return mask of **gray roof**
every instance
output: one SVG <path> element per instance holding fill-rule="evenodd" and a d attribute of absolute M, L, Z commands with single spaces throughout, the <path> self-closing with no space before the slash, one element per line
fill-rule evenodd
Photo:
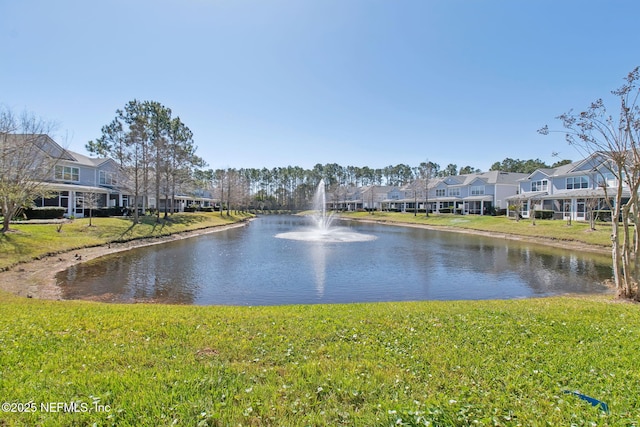
<path fill-rule="evenodd" d="M 67 151 L 74 159 L 73 161 L 82 165 L 97 167 L 107 162 L 112 161 L 112 159 L 108 158 L 92 158 L 79 153 L 74 152 L 67 150 Z"/>
<path fill-rule="evenodd" d="M 526 180 L 536 173 L 541 172 L 549 177 L 553 177 L 577 175 L 584 175 L 587 171 L 577 169 L 586 163 L 596 159 L 600 165 L 607 160 L 606 153 L 601 152 L 597 152 L 590 155 L 584 159 L 554 168 L 542 168 L 538 169 L 532 173 L 527 175 L 521 180 Z"/>
<path fill-rule="evenodd" d="M 429 185 L 431 188 L 436 186 L 443 181 L 446 185 L 461 186 L 471 185 L 476 179 L 482 181 L 486 184 L 509 184 L 516 185 L 518 180 L 528 177 L 528 174 L 497 171 L 490 171 L 486 172 L 476 173 L 462 175 L 452 176 L 441 178 L 437 178 L 434 183 Z M 447 184 L 446 180 L 453 181 Z"/>
<path fill-rule="evenodd" d="M 66 160 L 74 161 L 75 160 L 70 153 L 53 140 L 52 138 L 45 134 L 6 134 L 2 137 L 9 143 L 20 144 L 33 144 L 53 159 Z"/>
<path fill-rule="evenodd" d="M 506 200 L 517 200 L 536 199 L 540 198 L 543 196 L 548 195 L 548 191 L 539 191 L 535 192 L 530 192 L 520 193 L 512 196 L 506 197 Z"/>
<path fill-rule="evenodd" d="M 32 143 L 37 146 L 45 153 L 52 158 L 56 160 L 73 162 L 82 165 L 97 167 L 106 162 L 113 161 L 111 158 L 92 158 L 76 152 L 65 149 L 46 134 L 7 134 L 5 137 L 7 142 L 26 143 L 24 142 Z"/>

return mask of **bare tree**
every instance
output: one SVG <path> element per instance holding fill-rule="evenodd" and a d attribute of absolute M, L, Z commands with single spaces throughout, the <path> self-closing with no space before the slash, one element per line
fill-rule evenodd
<path fill-rule="evenodd" d="M 537 206 L 536 201 L 539 200 L 534 197 L 532 197 L 528 199 L 529 214 L 531 221 L 531 225 L 534 226 L 536 225 L 536 214 Z"/>
<path fill-rule="evenodd" d="M 99 204 L 101 197 L 101 195 L 95 192 L 87 192 L 83 193 L 80 193 L 82 198 L 81 199 L 81 206 L 83 210 L 89 210 L 89 227 L 92 227 L 93 210 L 99 208 Z"/>
<path fill-rule="evenodd" d="M 619 297 L 632 297 L 635 289 L 636 298 L 640 297 L 637 291 L 638 276 L 640 272 L 632 270 L 631 260 L 637 257 L 638 240 L 637 229 L 631 234 L 630 223 L 638 224 L 638 190 L 640 186 L 640 149 L 638 145 L 640 132 L 640 107 L 637 100 L 640 95 L 640 67 L 637 67 L 626 76 L 624 85 L 611 93 L 619 99 L 620 110 L 613 115 L 609 113 L 602 99 L 595 100 L 586 110 L 577 113 L 570 111 L 558 117 L 563 124 L 565 137 L 568 143 L 584 152 L 600 156 L 609 171 L 616 178 L 615 193 L 610 204 L 612 217 L 612 258 L 615 286 Z M 546 126 L 538 131 L 543 134 L 548 134 L 550 129 Z M 609 201 L 609 195 L 605 192 L 605 200 Z M 627 193 L 628 199 L 624 200 Z"/>
<path fill-rule="evenodd" d="M 595 224 L 597 217 L 597 210 L 600 205 L 600 198 L 596 192 L 592 192 L 592 194 L 589 194 L 585 199 L 585 209 L 588 213 L 589 219 L 590 230 L 595 231 L 596 229 Z"/>
<path fill-rule="evenodd" d="M 428 199 L 429 191 L 429 186 L 432 179 L 437 173 L 438 165 L 432 162 L 427 159 L 427 161 L 420 164 L 419 168 L 420 176 L 423 179 L 424 185 L 425 215 L 427 218 L 429 215 Z"/>
<path fill-rule="evenodd" d="M 39 196 L 45 194 L 44 182 L 53 178 L 55 165 L 65 153 L 64 149 L 57 144 L 47 136 L 54 130 L 54 124 L 35 117 L 32 113 L 24 112 L 20 117 L 16 117 L 10 109 L 0 106 L 0 207 L 2 211 L 3 219 L 1 233 L 5 233 L 10 230 L 10 220 L 17 214 L 20 209 L 29 205 Z"/>
<path fill-rule="evenodd" d="M 509 207 L 510 211 L 514 211 L 514 219 L 518 222 L 520 221 L 521 217 L 521 213 L 523 205 L 523 199 L 518 197 L 513 199 L 512 198 L 512 202 Z"/>

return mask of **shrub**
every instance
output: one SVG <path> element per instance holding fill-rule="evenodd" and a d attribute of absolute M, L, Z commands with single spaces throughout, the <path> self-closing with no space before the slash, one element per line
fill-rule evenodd
<path fill-rule="evenodd" d="M 593 212 L 594 218 L 595 216 L 596 221 L 611 222 L 612 220 L 612 214 L 610 210 L 594 210 Z"/>
<path fill-rule="evenodd" d="M 125 215 L 126 209 L 121 207 L 104 207 L 102 208 L 93 209 L 92 215 L 95 217 L 102 217 L 121 216 Z M 84 216 L 88 215 L 88 211 L 87 209 Z"/>
<path fill-rule="evenodd" d="M 62 207 L 37 207 L 35 208 L 29 208 L 24 210 L 24 213 L 27 219 L 59 219 L 63 217 L 67 209 Z"/>
<path fill-rule="evenodd" d="M 554 215 L 554 211 L 552 210 L 536 210 L 535 213 L 535 218 L 538 219 L 553 219 Z"/>

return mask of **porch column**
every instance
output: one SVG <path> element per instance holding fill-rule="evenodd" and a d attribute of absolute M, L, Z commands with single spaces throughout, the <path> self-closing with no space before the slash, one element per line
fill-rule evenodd
<path fill-rule="evenodd" d="M 76 194 L 75 190 L 69 190 L 68 204 L 67 213 L 70 216 L 75 216 L 75 204 Z"/>

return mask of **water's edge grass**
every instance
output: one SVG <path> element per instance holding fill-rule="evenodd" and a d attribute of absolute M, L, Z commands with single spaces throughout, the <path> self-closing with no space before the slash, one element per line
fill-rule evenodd
<path fill-rule="evenodd" d="M 449 231 L 465 231 L 485 233 L 501 236 L 507 236 L 538 239 L 538 243 L 557 245 L 580 244 L 588 246 L 594 251 L 603 253 L 609 251 L 611 246 L 611 223 L 598 222 L 595 230 L 591 230 L 588 222 L 574 221 L 569 225 L 566 221 L 558 220 L 536 220 L 534 225 L 533 221 L 527 219 L 518 221 L 502 216 L 489 216 L 442 214 L 432 214 L 427 217 L 423 214 L 415 216 L 411 213 L 391 212 L 343 212 L 338 215 L 343 219 L 378 222 L 384 224 L 422 226 Z"/>

